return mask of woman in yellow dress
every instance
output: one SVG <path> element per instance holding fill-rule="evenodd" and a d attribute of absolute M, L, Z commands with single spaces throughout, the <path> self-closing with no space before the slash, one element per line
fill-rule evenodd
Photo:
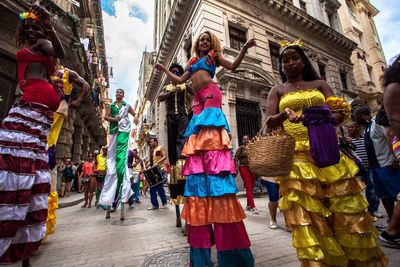
<path fill-rule="evenodd" d="M 366 187 L 355 176 L 358 170 L 357 165 L 347 157 L 323 148 L 327 138 L 325 134 L 329 135 L 333 129 L 333 124 L 345 123 L 350 117 L 350 106 L 341 98 L 336 98 L 328 84 L 319 78 L 301 47 L 301 39 L 293 44 L 283 43 L 285 47 L 280 56 L 280 72 L 283 83 L 272 88 L 268 98 L 268 128 L 274 128 L 283 125 L 286 132 L 296 140 L 294 162 L 293 168 L 289 175 L 279 178 L 281 199 L 279 208 L 285 212 L 286 225 L 292 229 L 293 246 L 297 249 L 297 254 L 303 266 L 388 266 L 388 260 L 377 243 L 376 238 L 379 234 L 372 224 L 373 219 L 365 210 L 368 204 L 360 192 Z M 306 115 L 310 108 L 328 108 L 328 115 L 320 121 L 331 121 L 330 126 L 318 134 L 313 133 L 304 125 L 307 120 Z M 329 163 L 321 166 L 318 156 L 322 158 L 328 156 Z M 319 152 L 314 146 L 317 140 L 321 144 Z"/>

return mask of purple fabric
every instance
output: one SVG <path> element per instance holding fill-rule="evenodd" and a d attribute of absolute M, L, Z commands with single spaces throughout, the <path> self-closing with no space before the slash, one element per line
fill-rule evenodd
<path fill-rule="evenodd" d="M 57 164 L 56 159 L 55 149 L 55 145 L 54 144 L 49 148 L 48 149 L 48 156 L 49 160 L 48 165 L 49 163 L 49 169 L 52 170 L 54 169 Z"/>
<path fill-rule="evenodd" d="M 128 168 L 132 168 L 133 160 L 134 156 L 134 152 L 131 150 L 129 150 L 128 159 L 127 158 Z"/>
<path fill-rule="evenodd" d="M 217 251 L 228 250 L 241 249 L 245 249 L 249 248 L 251 244 L 244 225 L 243 220 L 239 222 L 231 223 L 214 223 L 214 237 Z"/>
<path fill-rule="evenodd" d="M 340 155 L 338 141 L 334 128 L 336 121 L 332 116 L 329 106 L 325 105 L 318 105 L 302 109 L 304 114 L 303 124 L 307 127 L 308 131 L 311 157 L 317 167 L 322 168 L 330 166 L 338 163 L 340 159 Z"/>
<path fill-rule="evenodd" d="M 202 154 L 196 155 L 192 155 L 186 159 L 186 161 L 182 170 L 182 175 L 188 176 L 194 174 L 204 173 L 207 175 L 214 175 L 218 174 L 222 172 L 228 172 L 234 174 L 235 172 L 235 166 L 231 151 L 232 150 L 213 150 L 209 151 L 206 151 Z"/>

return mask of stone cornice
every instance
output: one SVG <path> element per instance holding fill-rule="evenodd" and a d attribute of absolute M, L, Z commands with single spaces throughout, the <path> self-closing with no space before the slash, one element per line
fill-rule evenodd
<path fill-rule="evenodd" d="M 241 12 L 253 17 L 263 20 L 268 23 L 267 18 L 270 16 L 274 16 L 279 18 L 283 24 L 292 24 L 294 28 L 304 31 L 308 35 L 311 33 L 333 46 L 335 46 L 343 50 L 350 52 L 356 48 L 357 44 L 346 37 L 342 34 L 336 31 L 331 28 L 285 0 L 245 0 L 251 5 L 259 5 L 253 10 L 241 10 Z M 233 8 L 237 8 L 230 3 L 230 1 L 220 0 Z M 269 15 L 261 15 L 267 13 Z M 263 10 L 259 10 L 260 7 Z"/>
<path fill-rule="evenodd" d="M 195 7 L 198 4 L 199 0 L 193 0 L 189 1 L 183 0 L 175 0 L 166 26 L 163 34 L 155 61 L 155 62 L 166 65 L 165 64 L 170 62 L 174 55 L 173 51 L 174 52 L 179 45 L 177 42 L 184 33 L 185 28 L 192 17 Z M 149 79 L 149 84 L 147 90 L 145 93 L 145 98 L 151 101 L 155 98 L 155 94 L 160 86 L 163 74 L 163 73 L 152 68 L 152 72 Z"/>
<path fill-rule="evenodd" d="M 356 0 L 356 2 L 366 9 L 366 11 L 370 17 L 375 17 L 379 12 L 379 10 L 374 7 L 370 2 L 369 0 Z"/>

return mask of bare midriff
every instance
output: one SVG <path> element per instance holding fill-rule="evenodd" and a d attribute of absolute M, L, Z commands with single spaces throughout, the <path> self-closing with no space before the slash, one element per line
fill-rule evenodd
<path fill-rule="evenodd" d="M 197 93 L 198 91 L 212 83 L 216 83 L 211 79 L 210 73 L 207 70 L 201 69 L 191 74 L 193 75 L 191 77 L 191 78 L 193 90 L 194 90 L 194 93 Z"/>
<path fill-rule="evenodd" d="M 30 62 L 27 66 L 25 70 L 24 78 L 27 79 L 39 79 L 43 80 L 48 81 L 48 75 L 46 67 L 43 63 L 37 62 Z"/>

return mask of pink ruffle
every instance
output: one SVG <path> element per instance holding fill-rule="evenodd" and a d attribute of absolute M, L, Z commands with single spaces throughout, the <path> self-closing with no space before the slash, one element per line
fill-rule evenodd
<path fill-rule="evenodd" d="M 201 248 L 205 249 L 210 248 L 214 245 L 214 239 L 213 234 L 212 225 L 194 226 L 188 225 L 188 243 L 194 248 Z"/>
<path fill-rule="evenodd" d="M 235 173 L 235 166 L 233 158 L 230 150 L 210 150 L 198 155 L 192 155 L 187 158 L 182 170 L 182 175 L 186 176 L 194 174 L 204 173 L 207 175 L 215 175 L 224 172 Z"/>
<path fill-rule="evenodd" d="M 218 251 L 224 250 L 245 249 L 249 248 L 251 244 L 246 231 L 243 221 L 235 223 L 214 223 L 214 235 L 216 247 Z"/>

